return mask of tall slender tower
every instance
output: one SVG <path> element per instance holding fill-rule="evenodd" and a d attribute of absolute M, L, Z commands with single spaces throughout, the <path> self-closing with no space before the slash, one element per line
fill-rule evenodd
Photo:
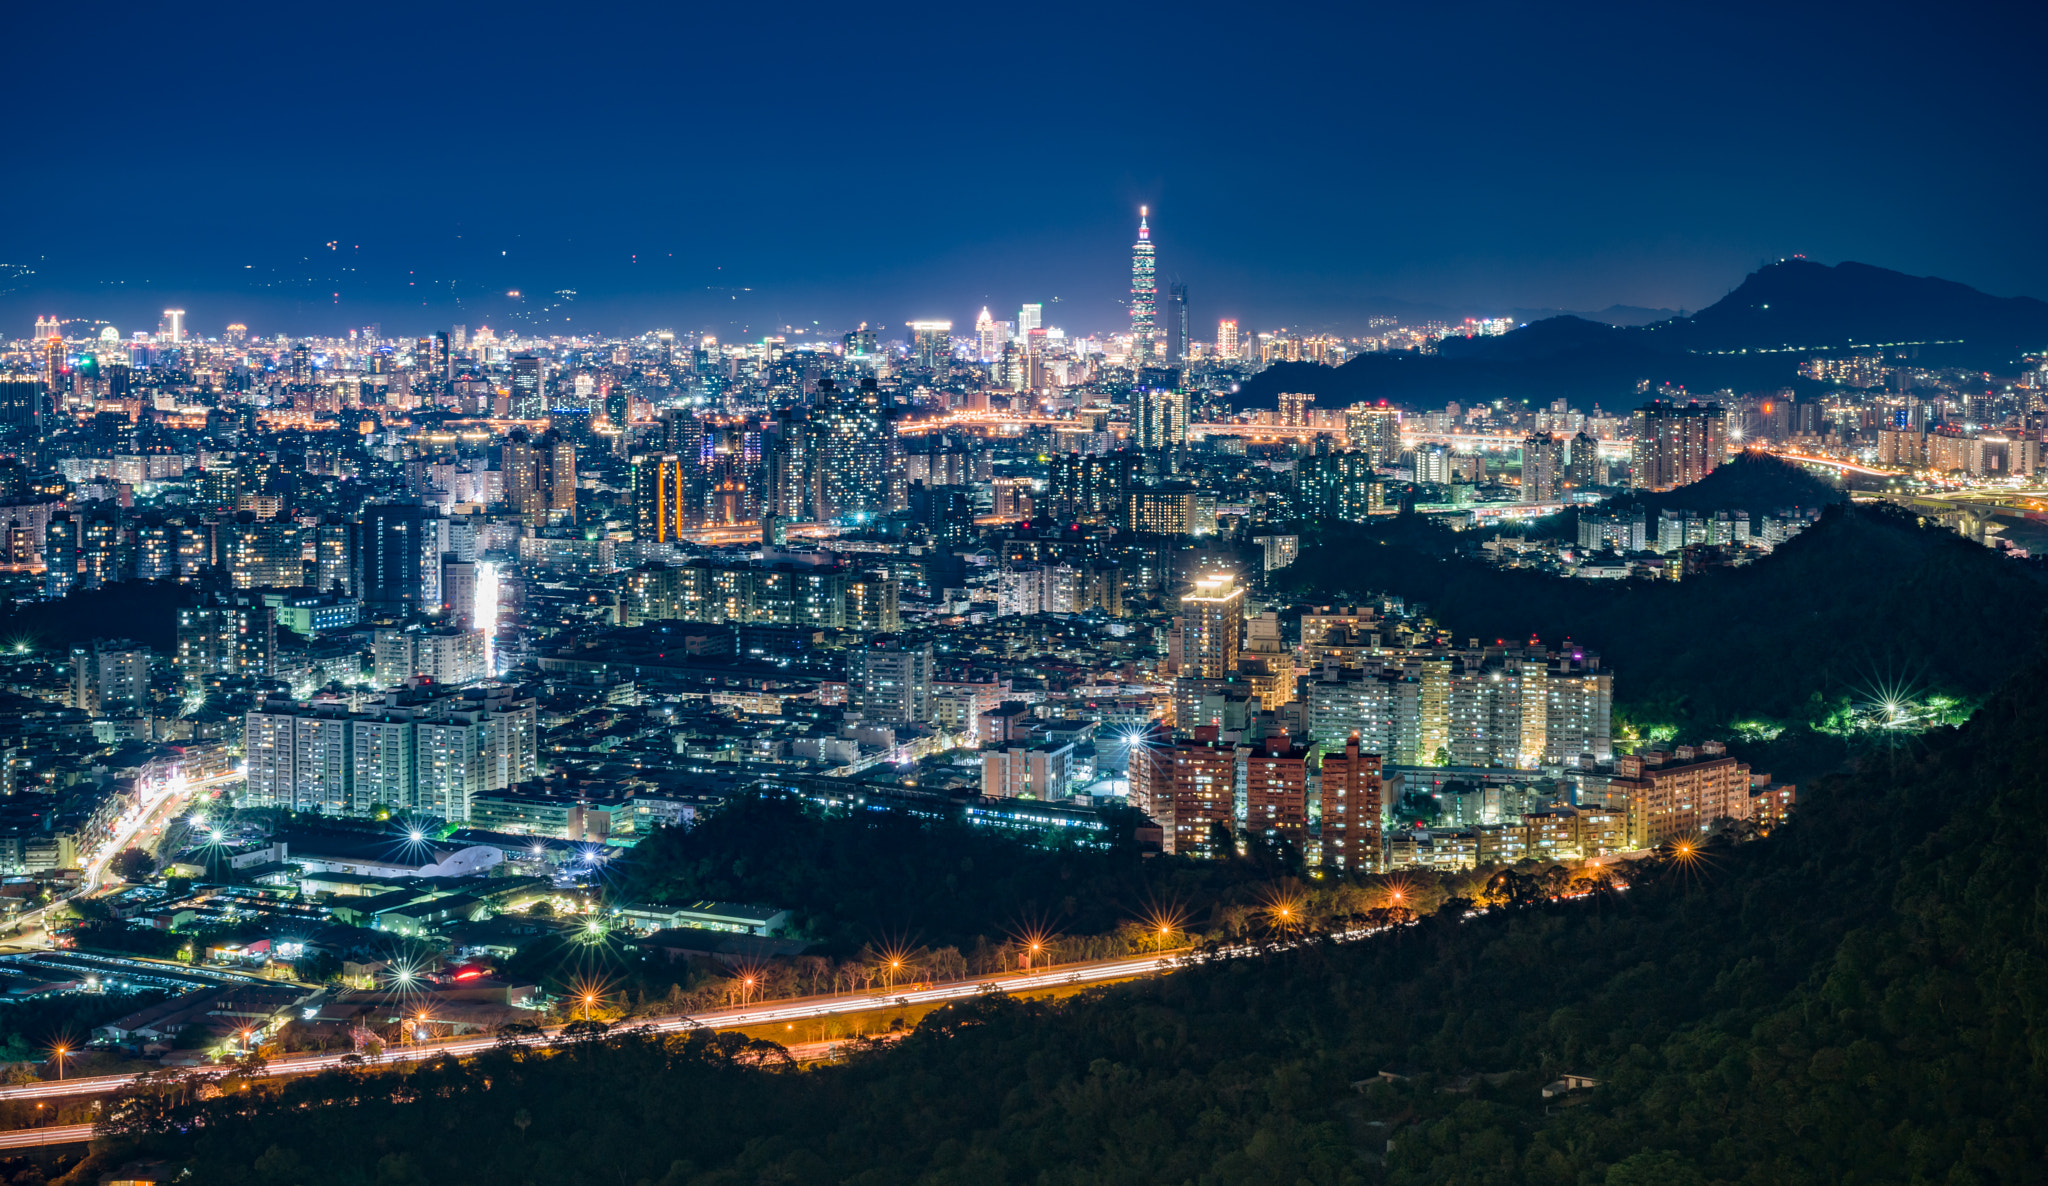
<path fill-rule="evenodd" d="M 1149 364 L 1153 359 L 1156 328 L 1156 297 L 1155 250 L 1149 236 L 1146 207 L 1141 206 L 1141 221 L 1137 242 L 1133 245 L 1131 295 L 1132 365 L 1136 367 Z"/>

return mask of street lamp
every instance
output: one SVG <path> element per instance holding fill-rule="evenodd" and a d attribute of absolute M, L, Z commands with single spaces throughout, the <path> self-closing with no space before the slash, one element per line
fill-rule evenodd
<path fill-rule="evenodd" d="M 750 1003 L 751 991 L 755 983 L 754 978 L 750 976 L 743 979 L 743 985 L 745 990 L 743 993 L 743 1007 Z"/>
<path fill-rule="evenodd" d="M 58 1046 L 52 1049 L 52 1056 L 57 1062 L 60 1082 L 64 1079 L 64 1060 L 70 1052 L 67 1047 Z"/>
<path fill-rule="evenodd" d="M 585 1020 L 590 1020 L 590 1011 L 594 1004 L 597 996 L 591 992 L 586 992 L 582 998 L 585 1011 Z"/>

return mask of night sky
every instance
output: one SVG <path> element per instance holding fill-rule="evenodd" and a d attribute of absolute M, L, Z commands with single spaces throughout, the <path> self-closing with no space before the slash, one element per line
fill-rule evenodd
<path fill-rule="evenodd" d="M 238 319 L 259 333 L 329 333 L 375 321 L 392 335 L 460 324 L 567 332 L 713 327 L 742 338 L 797 324 L 836 334 L 862 319 L 887 325 L 1049 302 L 1047 322 L 1077 333 L 1118 327 L 1138 205 L 1152 206 L 1162 281 L 1185 280 L 1199 338 L 1223 315 L 1257 328 L 1359 329 L 1371 313 L 1486 315 L 1545 308 L 1702 307 L 1766 258 L 1850 259 L 1963 281 L 1997 294 L 2048 296 L 2041 18 L 2036 5 L 1657 4 L 1249 5 L 614 5 L 34 4 L 9 12 L 10 171 L 0 197 L 0 336 L 25 337 L 39 312 L 148 330 L 174 304 L 207 336 Z"/>

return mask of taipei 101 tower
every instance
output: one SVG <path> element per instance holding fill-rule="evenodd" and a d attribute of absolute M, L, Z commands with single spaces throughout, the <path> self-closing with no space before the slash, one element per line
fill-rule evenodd
<path fill-rule="evenodd" d="M 1156 286 L 1154 245 L 1150 240 L 1147 222 L 1147 208 L 1141 206 L 1141 221 L 1137 241 L 1133 247 L 1130 313 L 1132 337 L 1131 350 L 1131 364 L 1134 368 L 1152 364 L 1156 350 Z"/>

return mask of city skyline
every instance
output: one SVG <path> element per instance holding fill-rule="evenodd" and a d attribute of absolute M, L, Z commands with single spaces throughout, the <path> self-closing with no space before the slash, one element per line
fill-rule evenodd
<path fill-rule="evenodd" d="M 1169 21 L 1055 10 L 1019 37 L 991 13 L 951 17 L 926 53 L 921 22 L 798 9 L 765 63 L 730 48 L 758 35 L 737 17 L 614 10 L 596 16 L 635 35 L 535 41 L 532 22 L 442 9 L 432 19 L 461 36 L 456 69 L 378 74 L 403 86 L 306 87 L 301 79 L 352 69 L 354 47 L 309 16 L 233 8 L 188 21 L 142 14 L 125 32 L 156 52 L 112 55 L 89 89 L 76 87 L 69 54 L 31 55 L 8 85 L 29 126 L 89 130 L 98 139 L 72 165 L 85 184 L 19 187 L 0 200 L 0 318 L 53 313 L 133 322 L 169 306 L 303 335 L 329 324 L 531 323 L 615 333 L 655 324 L 854 326 L 1046 301 L 1049 319 L 1087 332 L 1127 320 L 1122 253 L 1137 206 L 1158 216 L 1160 284 L 1186 283 L 1195 321 L 1340 328 L 1377 313 L 1505 315 L 1517 310 L 1703 307 L 1762 259 L 1801 254 L 1943 276 L 1999 294 L 2025 293 L 2045 261 L 2024 200 L 2044 166 L 2011 150 L 2042 118 L 2019 90 L 2026 40 L 1985 5 L 1925 30 L 1881 9 L 1846 27 L 1820 6 L 1771 10 L 1766 41 L 1699 13 L 1587 12 L 1566 24 L 1504 6 L 1481 6 L 1450 41 L 1426 12 L 1309 13 L 1301 24 L 1251 21 L 1223 9 L 1188 9 Z M 1126 51 L 1160 64 L 1158 99 L 1127 109 L 1118 95 Z M 65 43 L 49 11 L 28 14 L 26 43 Z M 1197 96 L 1169 78 L 1229 77 L 1231 87 Z M 532 85 L 497 85 L 509 62 L 532 62 Z M 1927 65 L 1965 53 L 1976 66 L 1959 79 Z M 1003 76 L 1026 80 L 1021 100 L 988 85 Z M 195 59 L 232 64 L 197 73 L 172 64 Z M 849 85 L 862 96 L 848 115 L 837 107 Z M 227 161 L 195 174 L 181 159 Z"/>

